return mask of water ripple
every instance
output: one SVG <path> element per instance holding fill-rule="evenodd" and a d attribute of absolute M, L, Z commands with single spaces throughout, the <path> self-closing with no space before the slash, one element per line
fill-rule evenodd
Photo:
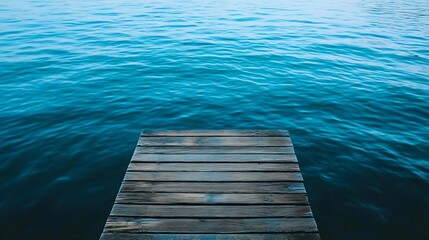
<path fill-rule="evenodd" d="M 289 129 L 292 134 L 312 205 L 323 239 L 429 239 L 426 228 L 429 221 L 429 152 L 429 110 L 429 2 L 425 0 L 395 1 L 371 1 L 345 0 L 334 3 L 327 0 L 291 1 L 144 1 L 84 1 L 18 0 L 0 2 L 0 128 L 2 161 L 0 167 L 0 239 L 97 239 L 110 209 L 141 129 L 251 129 L 266 128 Z"/>

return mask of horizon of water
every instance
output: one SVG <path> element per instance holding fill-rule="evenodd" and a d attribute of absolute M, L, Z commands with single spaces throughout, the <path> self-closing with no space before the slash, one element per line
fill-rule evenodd
<path fill-rule="evenodd" d="M 109 0 L 91 1 L 16 0 L 0 2 L 0 155 L 0 239 L 97 239 L 102 230 L 141 130 L 146 129 L 288 129 L 292 137 L 316 220 L 323 240 L 429 239 L 429 152 L 429 75 L 429 0 L 375 0 L 243 1 L 152 1 Z"/>

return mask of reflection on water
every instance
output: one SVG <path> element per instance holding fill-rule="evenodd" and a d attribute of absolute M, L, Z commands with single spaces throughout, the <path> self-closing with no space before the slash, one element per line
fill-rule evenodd
<path fill-rule="evenodd" d="M 2 137 L 0 171 L 0 239 L 97 239 L 107 217 L 141 129 L 289 129 L 292 135 L 310 199 L 323 239 L 428 239 L 429 199 L 428 127 L 429 111 L 429 2 L 425 0 L 364 1 L 350 0 L 335 2 L 325 0 L 295 1 L 124 1 L 19 0 L 0 2 L 0 133 Z"/>

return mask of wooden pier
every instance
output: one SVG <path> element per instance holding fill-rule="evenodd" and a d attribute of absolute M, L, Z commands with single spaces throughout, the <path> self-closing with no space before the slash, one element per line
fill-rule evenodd
<path fill-rule="evenodd" d="M 203 130 L 175 131 L 162 130 L 158 131 L 143 131 L 141 135 L 112 210 L 105 226 L 101 239 L 106 240 L 119 239 L 123 240 L 140 239 L 156 240 L 165 239 L 184 239 L 261 240 L 320 240 L 318 229 L 308 202 L 303 180 L 288 132 L 284 130 L 231 130 L 207 131 Z"/>

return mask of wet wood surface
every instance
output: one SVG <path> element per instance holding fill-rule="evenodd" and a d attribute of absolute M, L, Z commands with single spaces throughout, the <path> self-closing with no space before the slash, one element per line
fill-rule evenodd
<path fill-rule="evenodd" d="M 100 239 L 106 240 L 119 239 L 225 239 L 260 239 L 313 240 L 320 239 L 316 223 L 309 204 L 299 167 L 288 131 L 282 130 L 147 130 L 142 133 L 107 222 Z"/>

